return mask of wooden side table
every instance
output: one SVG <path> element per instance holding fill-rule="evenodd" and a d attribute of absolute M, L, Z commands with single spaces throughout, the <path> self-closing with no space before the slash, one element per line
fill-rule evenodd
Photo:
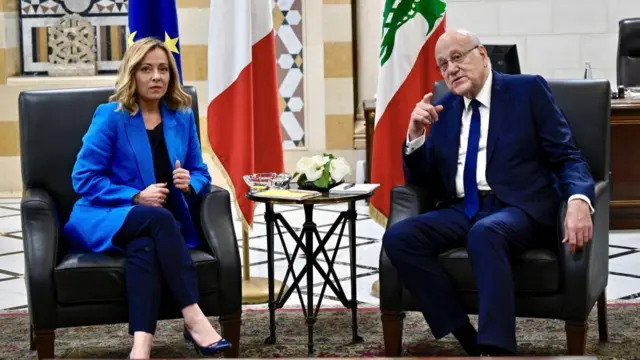
<path fill-rule="evenodd" d="M 246 196 L 249 200 L 265 203 L 265 218 L 267 230 L 267 252 L 269 299 L 268 303 L 270 318 L 270 334 L 264 343 L 275 344 L 276 340 L 275 309 L 283 307 L 295 289 L 301 300 L 308 328 L 308 353 L 310 358 L 314 351 L 313 336 L 313 329 L 326 287 L 329 287 L 344 306 L 352 310 L 352 339 L 354 343 L 363 342 L 362 338 L 358 335 L 357 314 L 356 253 L 356 222 L 357 214 L 355 208 L 356 201 L 369 199 L 374 193 L 354 195 L 338 195 L 324 194 L 320 196 L 301 200 L 285 200 L 260 197 L 247 192 Z M 333 267 L 346 223 L 348 223 L 350 262 L 351 299 L 347 299 L 338 277 Z M 316 204 L 336 204 L 338 203 L 348 203 L 348 210 L 341 212 L 325 236 L 321 238 L 316 224 L 313 220 L 313 209 Z M 275 228 L 282 243 L 288 266 L 277 300 L 275 297 L 274 272 L 274 254 Z M 303 205 L 305 216 L 302 233 L 298 235 L 290 225 L 282 214 L 274 211 L 274 204 L 292 204 Z M 314 284 L 313 273 L 314 267 L 324 280 L 318 303 L 314 306 L 314 295 L 313 290 Z M 294 271 L 293 264 L 299 251 L 303 252 L 306 262 L 305 268 L 297 275 Z M 340 231 L 336 246 L 330 257 L 325 246 L 340 225 Z M 281 229 L 281 225 L 297 243 L 292 253 L 287 249 Z M 304 303 L 299 283 L 306 274 L 307 303 Z M 328 273 L 324 270 L 317 260 L 319 256 L 323 256 L 323 260 L 328 264 Z M 286 289 L 288 277 L 293 276 L 293 284 Z"/>

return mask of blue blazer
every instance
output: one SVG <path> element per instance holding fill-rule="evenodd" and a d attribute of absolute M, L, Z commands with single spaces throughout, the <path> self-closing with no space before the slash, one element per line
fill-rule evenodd
<path fill-rule="evenodd" d="M 112 245 L 112 239 L 121 227 L 130 210 L 135 206 L 132 202 L 134 196 L 155 182 L 152 154 L 141 111 L 132 116 L 127 111 L 116 111 L 117 103 L 113 102 L 98 106 L 89 129 L 83 138 L 83 145 L 77 157 L 72 176 L 73 188 L 80 197 L 74 205 L 70 218 L 63 230 L 71 248 L 85 251 L 100 252 L 120 249 Z M 207 192 L 210 188 L 211 178 L 206 165 L 203 161 L 192 109 L 173 111 L 163 104 L 161 109 L 165 141 L 172 169 L 176 160 L 180 161 L 182 167 L 190 171 L 191 183 L 195 194 L 191 194 L 188 198 L 172 184 L 168 184 L 174 206 L 170 210 L 182 226 L 181 231 L 189 249 L 198 245 L 198 236 L 189 211 L 189 204 L 194 198 Z"/>
<path fill-rule="evenodd" d="M 551 225 L 556 223 L 560 202 L 575 194 L 585 195 L 595 205 L 595 185 L 587 163 L 579 150 L 575 147 L 567 121 L 555 103 L 547 83 L 542 77 L 530 75 L 506 75 L 494 71 L 491 98 L 489 128 L 487 143 L 487 160 L 486 179 L 495 196 L 507 204 L 520 208 L 542 224 Z M 433 104 L 443 106 L 438 122 L 432 124 L 424 146 L 407 155 L 403 152 L 405 183 L 428 188 L 443 203 L 456 201 L 455 183 L 462 114 L 464 107 L 464 97 L 449 93 Z"/>

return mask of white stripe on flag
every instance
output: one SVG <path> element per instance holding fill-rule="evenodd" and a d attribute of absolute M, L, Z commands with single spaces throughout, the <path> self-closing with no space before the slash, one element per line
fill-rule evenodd
<path fill-rule="evenodd" d="M 376 104 L 376 116 L 375 123 L 377 124 L 380 118 L 383 114 L 392 97 L 403 83 L 413 68 L 422 48 L 429 38 L 426 35 L 429 30 L 430 35 L 440 24 L 445 17 L 442 17 L 437 20 L 433 29 L 429 29 L 427 21 L 421 16 L 415 16 L 400 27 L 397 32 L 395 45 L 390 57 L 381 68 L 379 64 L 379 74 Z"/>
<path fill-rule="evenodd" d="M 273 29 L 273 21 L 272 16 L 273 6 L 271 0 L 251 0 L 251 18 L 252 40 L 252 44 L 255 44 L 269 34 Z"/>
<path fill-rule="evenodd" d="M 219 95 L 237 79 L 240 73 L 251 61 L 251 9 L 249 0 L 211 0 L 210 9 L 209 41 L 208 52 L 208 103 Z"/>

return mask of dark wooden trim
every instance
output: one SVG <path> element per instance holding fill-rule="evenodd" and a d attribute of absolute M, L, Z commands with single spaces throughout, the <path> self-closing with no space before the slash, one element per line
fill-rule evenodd
<path fill-rule="evenodd" d="M 640 149 L 638 145 L 637 136 L 640 132 L 640 101 L 633 99 L 611 99 L 611 106 L 610 129 L 611 137 L 610 141 L 611 147 L 610 155 L 611 173 L 611 182 L 610 229 L 640 229 L 640 189 L 640 172 L 633 165 L 634 161 L 640 154 Z"/>
<path fill-rule="evenodd" d="M 375 123 L 376 109 L 376 103 L 374 99 L 364 99 L 363 102 L 364 118 L 365 122 L 366 140 L 366 162 L 365 179 L 365 183 L 371 183 L 371 166 L 372 160 L 373 140 Z"/>
<path fill-rule="evenodd" d="M 610 229 L 614 230 L 627 229 L 640 229 L 640 205 L 635 206 L 618 206 L 614 203 L 615 204 L 611 204 L 610 211 Z"/>
<path fill-rule="evenodd" d="M 619 229 L 640 228 L 640 201 L 634 200 L 620 201 L 612 200 L 610 203 L 610 219 L 611 229 Z"/>

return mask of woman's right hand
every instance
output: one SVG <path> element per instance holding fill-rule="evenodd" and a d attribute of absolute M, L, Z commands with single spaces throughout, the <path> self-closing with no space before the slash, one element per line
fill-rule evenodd
<path fill-rule="evenodd" d="M 169 190 L 166 183 L 158 183 L 151 185 L 134 197 L 134 203 L 141 205 L 149 206 L 154 207 L 161 207 L 165 204 L 166 200 Z"/>

